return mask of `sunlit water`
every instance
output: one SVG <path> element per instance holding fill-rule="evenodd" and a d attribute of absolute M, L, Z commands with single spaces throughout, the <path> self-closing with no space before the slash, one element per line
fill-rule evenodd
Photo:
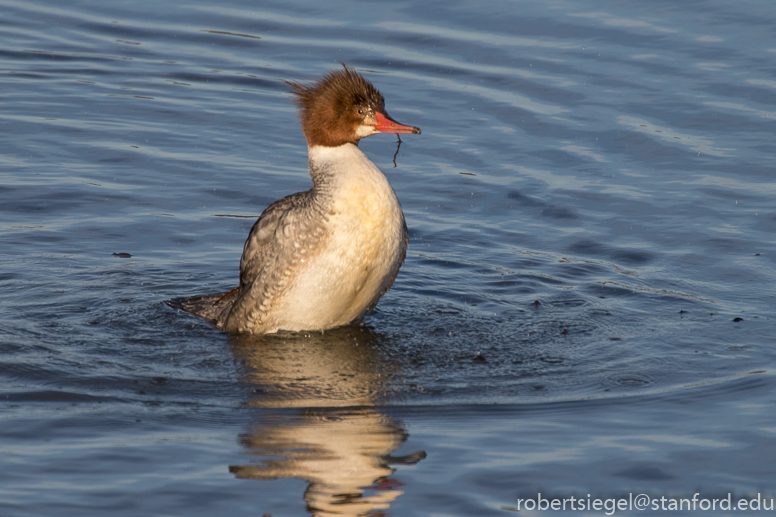
<path fill-rule="evenodd" d="M 266 2 L 0 2 L 0 124 L 0 391 L 0 512 L 3 516 L 202 515 L 507 515 L 526 496 L 627 498 L 629 493 L 671 497 L 772 497 L 776 473 L 774 310 L 776 299 L 776 184 L 773 166 L 776 108 L 776 12 L 770 2 L 487 2 L 269 3 Z M 386 134 L 363 141 L 361 147 L 387 174 L 404 208 L 410 232 L 409 255 L 394 286 L 362 328 L 261 338 L 227 335 L 162 303 L 169 298 L 228 289 L 235 285 L 242 244 L 255 218 L 272 200 L 309 187 L 306 150 L 285 80 L 307 81 L 339 66 L 338 59 L 356 68 L 381 88 L 393 117 L 424 132 L 405 136 L 393 167 L 396 139 Z"/>

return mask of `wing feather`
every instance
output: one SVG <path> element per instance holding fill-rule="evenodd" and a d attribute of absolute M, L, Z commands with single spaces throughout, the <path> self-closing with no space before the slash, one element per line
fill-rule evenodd
<path fill-rule="evenodd" d="M 240 290 L 232 307 L 223 324 L 224 329 L 230 331 L 241 331 L 252 330 L 259 327 L 270 310 L 272 301 L 288 284 L 295 269 L 303 254 L 315 246 L 322 235 L 322 218 L 319 213 L 314 217 L 310 212 L 315 209 L 311 201 L 312 193 L 308 191 L 288 196 L 270 205 L 262 214 L 253 227 L 246 241 L 240 263 Z"/>

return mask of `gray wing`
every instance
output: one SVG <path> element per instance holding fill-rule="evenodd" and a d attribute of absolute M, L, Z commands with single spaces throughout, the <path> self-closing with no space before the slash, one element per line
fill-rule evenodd
<path fill-rule="evenodd" d="M 270 205 L 261 215 L 253 226 L 245 243 L 240 263 L 240 285 L 231 291 L 219 293 L 172 299 L 165 302 L 170 307 L 187 311 L 212 321 L 220 328 L 224 328 L 229 317 L 236 305 L 243 308 L 235 311 L 236 320 L 245 315 L 245 298 L 256 298 L 256 290 L 253 286 L 261 276 L 266 284 L 268 272 L 273 270 L 273 262 L 285 255 L 284 250 L 288 243 L 283 234 L 282 229 L 287 216 L 305 204 L 309 193 L 303 192 L 286 197 Z M 260 298 L 258 305 L 264 301 Z M 277 232 L 280 227 L 281 233 Z"/>
<path fill-rule="evenodd" d="M 299 193 L 281 199 L 267 207 L 253 226 L 245 243 L 240 262 L 240 284 L 241 288 L 253 282 L 271 257 L 276 248 L 273 244 L 278 227 L 287 214 L 295 205 L 294 198 L 306 193 Z"/>
<path fill-rule="evenodd" d="M 319 223 L 321 216 L 313 216 L 310 212 L 314 210 L 310 203 L 310 191 L 288 196 L 270 205 L 262 214 L 253 227 L 246 241 L 240 263 L 240 288 L 233 306 L 223 322 L 223 329 L 230 331 L 242 331 L 251 330 L 262 322 L 263 318 L 269 311 L 273 300 L 286 286 L 302 255 L 318 242 L 323 232 Z"/>

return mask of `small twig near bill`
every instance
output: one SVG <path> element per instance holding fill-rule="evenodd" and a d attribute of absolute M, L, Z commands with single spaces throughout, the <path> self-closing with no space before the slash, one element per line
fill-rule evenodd
<path fill-rule="evenodd" d="M 397 140 L 398 138 L 397 148 L 393 158 L 394 169 L 395 168 L 397 167 L 396 161 L 396 158 L 399 152 L 399 151 L 402 141 L 399 134 L 397 132 Z"/>

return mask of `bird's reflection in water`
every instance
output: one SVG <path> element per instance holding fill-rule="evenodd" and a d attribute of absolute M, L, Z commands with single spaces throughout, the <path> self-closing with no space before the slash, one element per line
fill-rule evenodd
<path fill-rule="evenodd" d="M 310 483 L 304 495 L 309 513 L 316 516 L 356 516 L 379 515 L 389 509 L 391 502 L 402 494 L 401 484 L 390 477 L 396 464 L 414 464 L 426 457 L 423 451 L 401 457 L 390 456 L 409 436 L 399 424 L 375 408 L 390 394 L 395 365 L 380 355 L 379 336 L 362 327 L 341 329 L 319 333 L 308 333 L 266 336 L 234 336 L 231 346 L 239 363 L 243 381 L 252 388 L 249 405 L 268 409 L 259 413 L 261 422 L 241 437 L 242 443 L 257 460 L 249 465 L 229 467 L 238 478 L 266 480 L 285 478 L 300 478 Z M 274 411 L 270 408 L 300 408 L 291 414 L 287 411 Z"/>

